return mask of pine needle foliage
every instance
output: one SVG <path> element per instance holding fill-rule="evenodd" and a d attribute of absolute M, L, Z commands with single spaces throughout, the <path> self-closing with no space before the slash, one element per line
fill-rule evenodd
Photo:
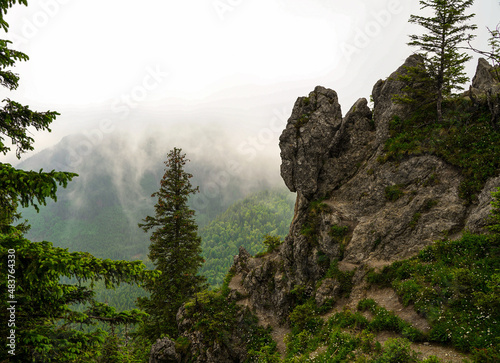
<path fill-rule="evenodd" d="M 454 89 L 462 89 L 461 85 L 465 83 L 468 79 L 464 71 L 466 62 L 471 59 L 470 55 L 459 51 L 461 44 L 472 40 L 475 36 L 469 33 L 478 27 L 467 22 L 476 14 L 465 14 L 466 10 L 473 5 L 474 0 L 420 0 L 421 10 L 428 8 L 434 12 L 433 16 L 411 15 L 409 22 L 423 27 L 427 31 L 421 35 L 410 35 L 411 40 L 407 45 L 418 47 L 424 57 L 425 68 L 432 82 L 432 94 L 435 98 L 438 122 L 443 121 L 442 110 L 442 104 L 443 98 L 451 94 Z"/>
<path fill-rule="evenodd" d="M 197 274 L 204 261 L 201 255 L 201 239 L 198 235 L 193 211 L 188 207 L 188 200 L 191 195 L 198 192 L 198 187 L 194 188 L 189 180 L 193 176 L 184 170 L 185 164 L 189 161 L 179 148 L 174 148 L 167 156 L 165 173 L 160 182 L 160 188 L 158 192 L 153 193 L 152 197 L 158 198 L 154 216 L 147 216 L 139 226 L 146 232 L 152 231 L 149 257 L 156 269 L 161 272 L 161 276 L 154 281 L 145 285 L 146 290 L 151 293 L 150 297 L 139 298 L 139 306 L 151 315 L 145 326 L 145 334 L 152 340 L 156 339 L 163 335 L 177 336 L 176 314 L 181 305 L 196 293 L 201 291 L 205 286 L 205 278 Z"/>
<path fill-rule="evenodd" d="M 33 207 L 38 211 L 40 205 L 45 205 L 47 199 L 56 200 L 58 187 L 65 187 L 78 174 L 53 170 L 48 172 L 17 169 L 7 163 L 0 162 L 0 287 L 1 294 L 0 311 L 0 336 L 4 337 L 0 353 L 0 362 L 93 362 L 99 359 L 104 341 L 110 336 L 107 332 L 97 327 L 99 323 L 108 325 L 112 330 L 121 325 L 134 325 L 142 321 L 146 313 L 136 310 L 117 312 L 114 308 L 95 301 L 94 283 L 102 281 L 107 288 L 113 288 L 122 283 L 141 284 L 145 279 L 154 278 L 155 272 L 146 271 L 143 262 L 114 261 L 98 259 L 86 252 L 69 252 L 65 249 L 55 247 L 49 242 L 31 242 L 22 235 L 30 228 L 24 223 L 13 225 L 21 217 L 17 207 Z M 14 146 L 17 159 L 25 152 L 34 150 L 31 130 L 50 131 L 50 125 L 59 114 L 54 111 L 39 112 L 7 98 L 0 102 L 0 156 L 12 151 L 7 141 Z M 18 88 L 20 77 L 11 70 L 17 62 L 29 60 L 27 54 L 11 49 L 9 40 L 0 40 L 0 86 L 13 90 Z M 26 0 L 0 0 L 0 28 L 7 32 L 8 24 L 3 17 L 14 4 L 28 5 Z"/>

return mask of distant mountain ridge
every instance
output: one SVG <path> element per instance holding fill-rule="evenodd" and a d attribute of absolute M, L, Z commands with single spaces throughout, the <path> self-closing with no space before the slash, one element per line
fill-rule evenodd
<path fill-rule="evenodd" d="M 80 176 L 68 185 L 67 189 L 59 189 L 57 203 L 51 202 L 37 214 L 32 208 L 23 210 L 23 217 L 29 220 L 32 227 L 27 237 L 34 241 L 47 240 L 60 247 L 68 248 L 72 251 L 83 250 L 102 258 L 125 259 L 146 259 L 150 239 L 137 225 L 146 216 L 153 213 L 154 199 L 149 196 L 159 188 L 159 183 L 164 171 L 163 158 L 171 147 L 182 147 L 172 139 L 161 142 L 160 138 L 145 138 L 132 141 L 132 135 L 118 134 L 108 136 L 81 154 L 81 160 L 72 164 L 73 145 L 78 145 L 85 136 L 75 135 L 66 137 L 53 147 L 42 151 L 19 164 L 19 168 L 35 170 L 65 170 L 77 172 Z M 192 184 L 200 186 L 200 193 L 192 197 L 190 204 L 195 211 L 198 224 L 201 228 L 235 202 L 254 192 L 278 186 L 278 179 L 270 177 L 268 171 L 270 163 L 255 159 L 250 163 L 241 158 L 221 140 L 212 138 L 211 140 L 198 140 L 198 150 L 183 149 L 190 161 L 185 168 L 193 174 Z M 237 171 L 228 165 L 236 160 L 238 167 Z M 207 152 L 200 152 L 205 144 Z"/>

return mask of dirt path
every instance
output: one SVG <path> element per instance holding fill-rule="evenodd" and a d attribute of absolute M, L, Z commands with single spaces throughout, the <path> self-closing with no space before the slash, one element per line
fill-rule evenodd
<path fill-rule="evenodd" d="M 335 313 L 341 311 L 345 305 L 354 311 L 358 303 L 361 299 L 367 298 L 375 300 L 377 304 L 386 309 L 393 312 L 399 317 L 425 333 L 430 332 L 430 327 L 427 321 L 415 312 L 411 305 L 406 307 L 401 304 L 395 291 L 391 288 L 374 289 L 376 288 L 367 289 L 366 286 L 357 286 L 353 291 L 349 299 L 343 299 L 339 301 L 331 312 L 322 316 L 326 320 Z M 462 363 L 468 356 L 461 353 L 450 347 L 438 345 L 433 343 L 423 342 L 425 343 L 412 343 L 411 348 L 422 355 L 419 356 L 424 359 L 434 355 L 443 362 Z M 277 348 L 283 359 L 286 352 L 286 346 L 284 342 L 285 336 L 291 332 L 290 329 L 281 326 L 276 320 L 273 315 L 269 314 L 265 311 L 257 310 L 256 314 L 259 320 L 259 325 L 265 327 L 271 326 L 272 330 L 272 337 L 277 344 Z M 248 295 L 242 284 L 242 276 L 238 274 L 234 276 L 229 285 L 230 289 L 238 292 L 244 296 Z M 383 345 L 388 339 L 402 337 L 398 334 L 389 332 L 381 332 L 376 335 L 375 339 Z M 247 307 L 254 311 L 253 307 L 248 297 L 238 301 L 237 304 L 243 307 Z"/>
<path fill-rule="evenodd" d="M 400 318 L 411 324 L 416 328 L 425 333 L 429 332 L 431 328 L 426 319 L 423 318 L 415 312 L 412 305 L 405 307 L 399 302 L 396 292 L 391 288 L 384 288 L 382 289 L 370 289 L 367 293 L 366 298 L 373 299 L 382 307 L 395 313 Z"/>
<path fill-rule="evenodd" d="M 382 307 L 393 312 L 400 318 L 411 324 L 416 328 L 425 333 L 429 332 L 431 328 L 427 320 L 423 318 L 415 312 L 412 305 L 405 307 L 399 301 L 396 292 L 391 288 L 385 288 L 381 289 L 369 289 L 366 293 L 366 298 L 370 298 L 374 300 Z M 433 343 L 426 342 L 422 343 L 412 343 L 411 348 L 417 352 L 421 353 L 421 358 L 427 358 L 433 355 L 445 362 L 461 362 L 468 357 L 450 347 L 440 345 Z M 388 339 L 398 337 L 396 333 L 381 332 L 375 338 L 382 344 Z"/>

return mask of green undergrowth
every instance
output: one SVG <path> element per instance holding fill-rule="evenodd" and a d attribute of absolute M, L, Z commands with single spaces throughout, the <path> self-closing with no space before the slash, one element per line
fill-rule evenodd
<path fill-rule="evenodd" d="M 234 337 L 238 337 L 246 346 L 248 357 L 245 362 L 279 362 L 279 356 L 276 343 L 271 336 L 271 327 L 266 328 L 259 326 L 257 317 L 248 310 L 238 306 L 234 300 L 229 297 L 230 292 L 229 283 L 235 273 L 231 271 L 226 277 L 222 287 L 216 290 L 206 290 L 198 294 L 189 302 L 184 305 L 185 313 L 184 320 L 194 322 L 190 327 L 191 332 L 200 332 L 205 344 L 209 346 L 220 345 L 229 347 L 235 343 L 231 341 Z M 184 355 L 189 357 L 189 341 L 178 341 L 176 346 Z"/>
<path fill-rule="evenodd" d="M 410 341 L 417 342 L 426 340 L 425 335 L 420 331 L 408 323 L 397 316 L 391 311 L 386 310 L 385 308 L 381 307 L 372 299 L 363 299 L 358 304 L 358 310 L 363 311 L 368 311 L 373 314 L 373 318 L 367 326 L 368 330 L 377 332 L 384 331 L 390 331 L 398 333 Z"/>
<path fill-rule="evenodd" d="M 421 341 L 423 334 L 393 314 L 375 304 L 372 300 L 363 300 L 358 307 L 359 310 L 370 310 L 374 317 L 371 321 L 362 315 L 359 311 L 353 312 L 346 308 L 341 312 L 336 313 L 326 320 L 320 316 L 312 300 L 295 308 L 290 317 L 292 332 L 286 337 L 287 353 L 284 362 L 369 362 L 373 363 L 390 362 L 404 363 L 409 362 L 420 362 L 419 355 L 410 348 L 410 340 Z M 383 331 L 398 332 L 403 337 L 389 340 L 382 346 L 376 339 L 376 333 Z M 432 357 L 423 362 L 439 362 L 438 358 Z"/>
<path fill-rule="evenodd" d="M 420 362 L 416 353 L 409 348 L 409 341 L 423 341 L 425 337 L 423 333 L 392 313 L 379 306 L 372 300 L 365 300 L 361 301 L 356 312 L 352 312 L 346 308 L 341 312 L 333 314 L 330 318 L 326 319 L 324 314 L 330 312 L 333 305 L 326 303 L 322 306 L 318 306 L 313 293 L 306 294 L 307 290 L 304 286 L 296 286 L 292 293 L 298 304 L 294 307 L 289 316 L 289 322 L 291 326 L 291 332 L 286 338 L 287 350 L 284 362 Z M 334 279 L 338 282 L 339 290 L 337 294 L 344 297 L 349 297 L 352 287 L 352 279 L 354 271 L 342 272 L 338 267 L 338 261 L 334 260 L 324 277 Z M 394 332 L 400 334 L 401 338 L 390 342 L 383 346 L 375 340 L 375 334 L 383 331 Z M 362 315 L 361 311 L 369 311 L 374 317 L 370 320 Z M 317 287 L 321 286 L 323 279 L 318 282 Z M 438 360 L 427 360 L 433 362 Z"/>
<path fill-rule="evenodd" d="M 341 271 L 338 266 L 338 260 L 333 260 L 331 263 L 329 268 L 325 275 L 325 278 L 332 278 L 338 281 L 339 287 L 338 295 L 342 297 L 348 298 L 349 297 L 353 287 L 353 278 L 355 271 Z"/>
<path fill-rule="evenodd" d="M 448 240 L 438 241 L 433 245 L 422 250 L 416 257 L 403 261 L 399 261 L 385 268 L 379 273 L 369 272 L 367 279 L 372 285 L 392 286 L 405 306 L 412 304 L 417 312 L 428 320 L 432 328 L 428 337 L 429 341 L 450 345 L 464 352 L 472 353 L 475 362 L 500 361 L 500 253 L 499 246 L 500 238 L 499 234 L 481 235 L 466 233 L 461 239 L 453 241 Z"/>
<path fill-rule="evenodd" d="M 478 194 L 482 189 L 487 179 L 498 175 L 500 168 L 500 129 L 491 125 L 491 113 L 486 105 L 473 105 L 471 101 L 464 98 L 454 98 L 443 102 L 444 119 L 442 123 L 435 122 L 435 111 L 431 109 L 416 111 L 407 120 L 395 116 L 389 126 L 390 137 L 385 144 L 385 154 L 378 160 L 382 162 L 391 161 L 398 162 L 409 156 L 415 155 L 432 154 L 459 168 L 464 179 L 459 188 L 460 197 L 470 203 L 476 200 Z"/>
<path fill-rule="evenodd" d="M 420 362 L 419 354 L 411 350 L 410 342 L 431 342 L 441 345 L 448 345 L 470 355 L 468 362 L 481 363 L 500 362 L 500 189 L 493 194 L 492 210 L 490 215 L 489 234 L 477 234 L 465 233 L 461 239 L 455 241 L 447 240 L 438 241 L 433 245 L 424 249 L 414 258 L 396 262 L 377 273 L 372 270 L 366 275 L 369 284 L 383 288 L 389 286 L 394 288 L 405 306 L 412 305 L 419 314 L 427 319 L 431 327 L 429 332 L 424 333 L 370 299 L 361 300 L 354 312 L 345 307 L 343 311 L 335 313 L 327 319 L 323 308 L 317 306 L 313 294 L 308 298 L 303 297 L 290 314 L 291 333 L 286 337 L 287 351 L 284 362 Z M 375 339 L 379 332 L 389 332 L 399 335 L 396 339 L 388 340 L 383 346 Z M 337 264 L 334 260 L 329 271 L 330 277 L 339 272 Z M 440 362 L 436 357 L 429 357 L 423 362 Z"/>

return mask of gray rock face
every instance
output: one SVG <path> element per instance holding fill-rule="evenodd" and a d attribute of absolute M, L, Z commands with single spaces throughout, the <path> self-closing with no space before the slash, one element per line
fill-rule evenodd
<path fill-rule="evenodd" d="M 491 202 L 492 200 L 491 193 L 496 191 L 500 186 L 500 176 L 495 178 L 491 178 L 486 184 L 482 191 L 478 197 L 478 204 L 472 207 L 468 214 L 465 227 L 469 230 L 474 233 L 484 231 L 488 221 L 488 216 L 491 210 Z"/>
<path fill-rule="evenodd" d="M 341 127 L 342 117 L 341 110 L 336 92 L 319 86 L 306 97 L 300 97 L 296 102 L 287 125 L 280 138 L 281 158 L 282 156 L 281 174 L 287 186 L 292 192 L 296 191 L 309 197 L 317 193 L 318 183 L 318 178 L 324 162 L 328 157 L 330 146 L 334 141 L 337 130 Z"/>
<path fill-rule="evenodd" d="M 500 126 L 500 83 L 498 78 L 500 75 L 500 69 L 495 69 L 484 59 L 480 57 L 476 71 L 476 74 L 473 79 L 471 88 L 469 90 L 470 98 L 476 103 L 482 103 L 486 98 L 486 103 L 492 115 L 490 123 L 498 129 Z"/>
<path fill-rule="evenodd" d="M 486 59 L 480 58 L 478 62 L 478 67 L 477 65 L 476 73 L 472 81 L 472 87 L 480 91 L 481 92 L 485 92 L 489 90 L 494 86 L 496 82 L 493 76 L 493 67 L 488 63 Z"/>
<path fill-rule="evenodd" d="M 181 363 L 181 356 L 177 353 L 174 342 L 167 338 L 159 339 L 152 347 L 150 355 L 149 363 Z"/>
<path fill-rule="evenodd" d="M 352 236 L 345 247 L 344 258 L 346 262 L 359 264 L 380 261 L 388 262 L 409 257 L 433 241 L 453 234 L 462 230 L 467 211 L 458 195 L 458 188 L 461 178 L 459 172 L 434 156 L 422 156 L 406 160 L 397 165 L 390 164 L 376 165 L 377 161 L 370 162 L 351 180 L 334 193 L 329 202 L 338 213 L 350 213 L 351 219 L 355 221 L 355 227 L 352 232 Z"/>
<path fill-rule="evenodd" d="M 414 67 L 423 66 L 423 60 L 421 56 L 415 54 L 407 58 L 404 64 L 401 66 L 385 80 L 380 80 L 373 86 L 372 94 L 374 105 L 373 118 L 375 123 L 377 143 L 381 145 L 388 139 L 388 133 L 389 123 L 393 118 L 395 116 L 403 117 L 409 113 L 409 107 L 404 105 L 394 103 L 393 98 L 394 95 L 400 94 L 405 85 L 398 77 L 407 73 L 407 67 Z"/>
<path fill-rule="evenodd" d="M 370 110 L 365 99 L 358 100 L 344 118 L 340 118 L 340 109 L 335 91 L 318 87 L 306 98 L 299 98 L 280 140 L 282 162 L 281 172 L 286 185 L 293 192 L 297 192 L 296 210 L 289 234 L 277 253 L 257 259 L 242 256 L 234 262 L 243 277 L 243 285 L 253 306 L 259 309 L 270 311 L 283 321 L 297 298 L 297 286 L 303 296 L 314 296 L 320 305 L 329 299 L 337 299 L 339 289 L 334 280 L 315 285 L 324 276 L 327 266 L 322 261 L 336 259 L 360 271 L 372 266 L 380 266 L 415 255 L 420 250 L 439 238 L 456 237 L 466 228 L 476 232 L 484 228 L 484 218 L 489 214 L 492 190 L 500 184 L 500 178 L 490 180 L 479 197 L 478 205 L 466 206 L 459 196 L 459 186 L 462 180 L 459 170 L 433 155 L 422 155 L 408 158 L 398 163 L 378 161 L 384 153 L 384 144 L 388 137 L 389 124 L 394 116 L 407 117 L 410 111 L 409 106 L 395 103 L 392 98 L 403 90 L 404 84 L 398 76 L 405 73 L 408 67 L 416 67 L 422 64 L 422 57 L 412 55 L 386 80 L 377 82 L 373 89 L 374 110 Z M 346 227 L 346 235 L 339 239 L 332 235 L 332 228 Z M 314 213 L 310 206 L 313 201 L 323 201 Z M 316 238 L 310 239 L 304 231 L 312 228 Z M 476 76 L 476 85 L 488 84 Z"/>

